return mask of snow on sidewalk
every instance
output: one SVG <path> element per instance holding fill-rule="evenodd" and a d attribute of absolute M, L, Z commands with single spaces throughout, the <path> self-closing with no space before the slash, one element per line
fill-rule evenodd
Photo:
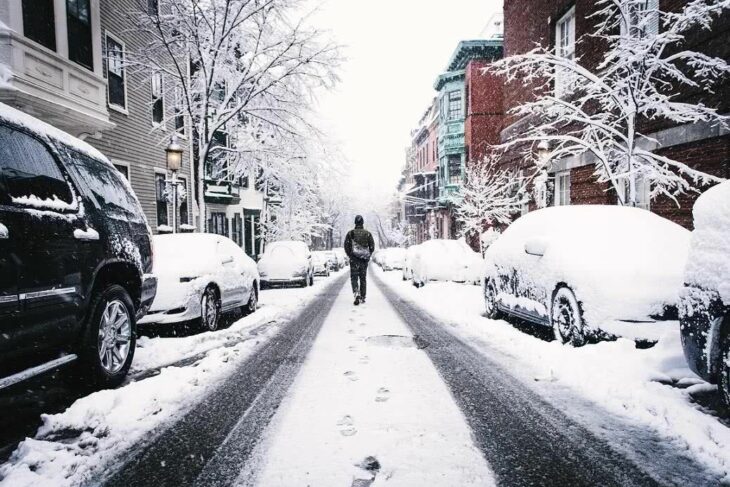
<path fill-rule="evenodd" d="M 651 428 L 678 451 L 688 453 L 730 484 L 730 429 L 690 400 L 690 392 L 715 388 L 700 380 L 687 367 L 681 347 L 678 322 L 668 323 L 666 332 L 655 347 L 647 350 L 636 349 L 634 342 L 624 339 L 576 348 L 542 340 L 519 330 L 506 321 L 485 319 L 482 291 L 480 287 L 447 282 L 431 282 L 418 290 L 409 282 L 402 282 L 401 273 L 386 272 L 376 269 L 377 276 L 402 297 L 410 300 L 438 319 L 453 333 L 492 359 L 498 358 L 513 374 L 569 415 L 590 427 L 600 437 L 603 433 L 601 423 L 606 411 L 634 425 Z M 585 417 L 585 411 L 578 407 L 565 407 L 571 392 L 597 405 L 593 417 Z M 677 383 L 688 387 L 684 389 L 667 386 L 657 381 Z M 628 438 L 608 438 L 610 442 L 619 445 Z"/>
<path fill-rule="evenodd" d="M 177 338 L 145 338 L 140 341 L 132 370 L 136 373 L 162 366 L 158 375 L 127 384 L 117 389 L 99 391 L 79 399 L 65 411 L 59 414 L 43 416 L 43 423 L 34 438 L 28 438 L 20 444 L 7 463 L 0 465 L 0 487 L 60 487 L 81 485 L 90 482 L 105 469 L 122 459 L 124 454 L 154 435 L 155 431 L 180 418 L 212 390 L 224 382 L 236 366 L 256 352 L 260 347 L 278 333 L 283 323 L 293 317 L 339 275 L 326 279 L 317 280 L 314 287 L 303 289 L 268 290 L 261 293 L 261 309 L 222 330 Z M 203 354 L 203 358 L 188 366 L 166 366 L 183 359 Z"/>
<path fill-rule="evenodd" d="M 472 441 L 467 423 L 443 381 L 425 353 L 417 348 L 408 329 L 380 291 L 372 284 L 367 303 L 359 307 L 353 307 L 349 286 L 345 287 L 337 300 L 297 378 L 254 455 L 257 464 L 244 470 L 239 479 L 239 485 L 278 486 L 358 486 L 362 485 L 433 486 L 495 485 L 494 478 L 487 464 Z M 361 467 L 368 457 L 371 464 L 376 460 L 380 467 L 372 484 L 368 482 L 374 476 L 366 469 Z"/>

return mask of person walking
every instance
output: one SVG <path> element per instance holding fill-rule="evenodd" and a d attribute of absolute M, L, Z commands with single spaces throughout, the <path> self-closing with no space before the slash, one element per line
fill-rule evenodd
<path fill-rule="evenodd" d="M 345 251 L 350 261 L 350 268 L 352 288 L 355 299 L 354 303 L 356 306 L 365 302 L 367 287 L 367 270 L 370 259 L 375 249 L 374 241 L 372 235 L 368 230 L 364 229 L 364 220 L 361 215 L 357 215 L 355 219 L 355 228 L 349 231 L 346 236 L 344 246 Z"/>

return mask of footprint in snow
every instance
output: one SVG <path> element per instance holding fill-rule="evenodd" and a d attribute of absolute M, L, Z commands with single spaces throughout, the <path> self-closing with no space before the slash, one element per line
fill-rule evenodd
<path fill-rule="evenodd" d="M 348 351 L 352 352 L 356 352 L 357 351 L 357 347 L 355 346 L 348 346 Z"/>
<path fill-rule="evenodd" d="M 365 355 L 359 359 L 359 363 L 362 364 L 368 364 L 370 359 L 369 360 L 369 356 Z"/>
<path fill-rule="evenodd" d="M 365 322 L 361 322 L 360 325 L 361 326 L 366 326 L 366 323 Z"/>
<path fill-rule="evenodd" d="M 377 394 L 375 400 L 377 402 L 384 402 L 388 401 L 390 397 L 390 390 L 384 387 L 382 387 L 378 389 Z"/>
<path fill-rule="evenodd" d="M 356 332 L 352 329 L 350 329 L 346 332 L 349 334 L 353 334 Z"/>
<path fill-rule="evenodd" d="M 354 371 L 349 371 L 349 370 L 344 373 L 344 374 L 348 379 L 352 381 L 356 381 L 359 379 L 357 375 Z"/>
<path fill-rule="evenodd" d="M 339 430 L 340 434 L 344 436 L 352 436 L 356 434 L 358 430 L 354 426 L 354 421 L 352 417 L 348 415 L 346 415 L 338 421 L 337 425 Z"/>

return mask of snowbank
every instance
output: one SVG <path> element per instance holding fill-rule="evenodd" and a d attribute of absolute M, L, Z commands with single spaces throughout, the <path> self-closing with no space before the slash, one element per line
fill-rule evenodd
<path fill-rule="evenodd" d="M 655 347 L 645 350 L 637 349 L 633 342 L 624 339 L 576 348 L 564 346 L 555 341 L 547 342 L 520 331 L 505 321 L 485 319 L 481 292 L 479 288 L 452 283 L 437 283 L 418 289 L 404 283 L 396 276 L 379 272 L 380 277 L 397 293 L 413 301 L 441 320 L 450 330 L 487 356 L 495 357 L 528 386 L 535 389 L 568 415 L 575 413 L 564 404 L 571 399 L 560 392 L 563 387 L 596 405 L 591 411 L 588 426 L 602 436 L 600 425 L 606 411 L 632 424 L 653 429 L 669 444 L 676 445 L 678 451 L 686 451 L 730 483 L 730 429 L 691 402 L 690 393 L 697 388 L 714 388 L 700 380 L 687 367 L 681 347 L 678 323 L 668 329 Z M 671 382 L 692 386 L 686 389 L 672 387 L 656 381 Z M 583 423 L 586 417 L 575 417 Z"/>
<path fill-rule="evenodd" d="M 425 284 L 432 280 L 437 281 L 450 281 L 476 283 L 480 282 L 483 271 L 483 265 L 481 257 L 468 246 L 463 239 L 459 240 L 451 240 L 433 239 L 414 247 L 410 263 L 412 269 L 414 282 Z"/>

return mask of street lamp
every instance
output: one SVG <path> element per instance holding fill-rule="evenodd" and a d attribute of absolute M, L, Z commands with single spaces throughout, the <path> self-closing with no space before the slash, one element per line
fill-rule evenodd
<path fill-rule="evenodd" d="M 540 162 L 545 163 L 548 159 L 550 154 L 550 150 L 549 143 L 545 140 L 541 140 L 537 146 L 536 152 Z"/>
<path fill-rule="evenodd" d="M 178 143 L 177 134 L 173 134 L 169 144 L 165 150 L 166 152 L 166 158 L 167 168 L 171 173 L 171 180 L 167 182 L 172 186 L 173 220 L 173 233 L 177 233 L 177 182 L 177 173 L 181 167 L 184 148 Z"/>

